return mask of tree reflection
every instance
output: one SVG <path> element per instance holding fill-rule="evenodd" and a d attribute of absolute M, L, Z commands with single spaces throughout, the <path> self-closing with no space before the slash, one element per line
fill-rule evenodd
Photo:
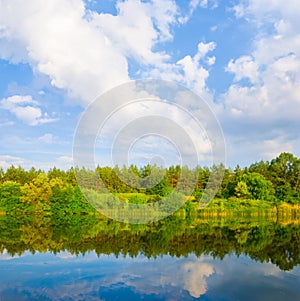
<path fill-rule="evenodd" d="M 231 218 L 204 218 L 199 217 L 189 221 L 178 216 L 172 216 L 162 221 L 147 225 L 139 225 L 125 224 L 93 215 L 79 215 L 42 217 L 42 215 L 32 215 L 15 218 L 10 216 L 0 217 L 0 252 L 8 252 L 11 256 L 20 255 L 27 250 L 33 253 L 49 251 L 55 253 L 66 250 L 74 254 L 84 254 L 90 251 L 95 251 L 98 255 L 105 254 L 113 254 L 117 256 L 126 256 L 135 257 L 141 253 L 150 259 L 166 254 L 178 257 L 194 254 L 198 256 L 211 254 L 214 258 L 222 259 L 228 254 L 245 254 L 260 262 L 271 262 L 283 270 L 290 270 L 300 263 L 300 227 L 296 222 L 280 220 L 276 223 L 267 219 L 262 220 Z"/>

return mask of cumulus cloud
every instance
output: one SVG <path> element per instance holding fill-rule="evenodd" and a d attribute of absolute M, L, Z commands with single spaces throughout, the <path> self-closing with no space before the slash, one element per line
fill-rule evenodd
<path fill-rule="evenodd" d="M 207 55 L 207 53 L 214 50 L 216 46 L 215 42 L 205 43 L 198 43 L 198 50 L 196 54 L 192 57 L 189 55 L 178 61 L 177 63 L 183 70 L 183 76 L 182 81 L 202 94 L 203 91 L 206 87 L 206 79 L 208 78 L 209 74 L 208 70 L 204 68 L 201 64 L 201 60 Z"/>
<path fill-rule="evenodd" d="M 214 65 L 215 57 L 203 57 L 215 48 L 215 43 L 199 43 L 197 53 L 193 56 L 188 55 L 174 64 L 170 55 L 164 51 L 159 51 L 157 45 L 173 40 L 173 26 L 180 24 L 180 18 L 182 13 L 174 0 L 155 0 L 147 1 L 135 0 L 117 1 L 116 5 L 117 15 L 87 10 L 82 0 L 54 0 L 45 4 L 37 0 L 29 0 L 23 6 L 21 0 L 0 3 L 0 57 L 14 63 L 23 62 L 29 62 L 33 69 L 48 76 L 53 86 L 67 91 L 70 97 L 77 99 L 81 104 L 85 105 L 103 92 L 121 83 L 129 80 L 129 62 L 133 61 L 140 66 L 140 74 L 159 78 L 163 76 L 169 80 L 176 80 L 184 84 L 195 87 L 197 91 L 202 91 L 209 74 L 208 70 L 201 65 L 205 64 L 209 66 Z M 192 0 L 189 5 L 190 14 L 199 6 L 204 8 L 208 6 L 208 1 Z"/>
<path fill-rule="evenodd" d="M 56 119 L 50 118 L 46 112 L 43 113 L 40 107 L 38 107 L 38 102 L 32 99 L 32 97 L 27 95 L 25 96 L 15 95 L 10 97 L 0 100 L 0 108 L 8 111 L 12 114 L 18 119 L 22 121 L 22 122 L 31 126 L 36 126 L 40 124 L 56 121 Z"/>
<path fill-rule="evenodd" d="M 59 88 L 66 89 L 70 95 L 86 101 L 95 97 L 100 90 L 105 90 L 116 84 L 128 79 L 127 72 L 127 63 L 125 59 L 111 44 L 108 38 L 100 31 L 95 29 L 85 17 L 86 11 L 82 0 L 66 0 L 62 1 L 56 0 L 45 3 L 35 0 L 28 1 L 25 6 L 18 0 L 0 3 L 0 19 L 5 37 L 4 44 L 11 40 L 14 48 L 7 46 L 0 54 L 2 58 L 18 61 L 22 60 L 28 62 L 40 72 L 49 76 L 52 85 Z M 17 44 L 22 46 L 16 48 L 21 52 L 16 55 L 14 49 Z"/>
<path fill-rule="evenodd" d="M 257 33 L 254 39 L 249 53 L 229 61 L 226 70 L 234 75 L 234 81 L 223 96 L 225 110 L 222 117 L 224 124 L 233 123 L 236 127 L 230 134 L 238 135 L 252 141 L 252 151 L 264 157 L 268 157 L 272 154 L 278 154 L 276 150 L 291 151 L 296 148 L 295 140 L 282 133 L 291 133 L 299 138 L 299 133 L 294 131 L 299 127 L 300 101 L 300 36 L 299 31 L 300 21 L 298 17 L 300 13 L 300 9 L 297 1 L 282 2 L 278 0 L 267 1 L 250 0 L 243 4 L 240 4 L 234 8 L 237 17 L 244 18 L 257 28 Z M 275 143 L 269 135 L 276 130 L 281 133 Z M 252 134 L 258 130 L 260 139 Z"/>
<path fill-rule="evenodd" d="M 249 79 L 251 83 L 256 83 L 259 79 L 258 64 L 249 56 L 242 56 L 235 60 L 231 60 L 228 65 L 226 70 L 229 72 L 233 73 L 235 76 L 235 81 L 239 81 L 244 78 L 248 78 Z"/>
<path fill-rule="evenodd" d="M 283 114 L 287 115 L 291 113 L 293 117 L 298 119 L 300 111 L 300 57 L 300 35 L 298 29 L 300 24 L 299 20 L 294 18 L 296 10 L 300 13 L 299 7 L 294 0 L 287 3 L 280 1 L 261 1 L 251 0 L 248 5 L 241 8 L 245 13 L 245 17 L 251 15 L 252 22 L 256 20 L 258 28 L 258 34 L 253 44 L 253 50 L 250 56 L 242 56 L 234 60 L 230 61 L 227 67 L 227 71 L 232 72 L 236 81 L 240 81 L 247 78 L 251 84 L 239 83 L 235 83 L 230 87 L 226 96 L 226 104 L 230 109 L 234 108 L 243 111 L 244 114 L 271 115 L 276 117 Z M 264 16 L 267 16 L 272 11 L 272 22 L 273 30 L 269 31 L 260 28 L 260 22 Z M 237 100 L 237 94 L 241 94 Z"/>
<path fill-rule="evenodd" d="M 209 57 L 208 53 L 212 52 L 216 47 L 216 42 L 210 42 L 206 43 L 200 42 L 197 47 L 197 52 L 193 56 L 187 55 L 174 63 L 164 63 L 145 74 L 155 78 L 160 78 L 168 80 L 172 80 L 183 84 L 187 87 L 193 90 L 206 99 L 212 99 L 208 88 L 206 82 L 210 74 L 209 71 L 209 67 L 213 65 L 216 58 L 213 56 Z"/>
<path fill-rule="evenodd" d="M 153 48 L 156 43 L 172 39 L 173 35 L 170 31 L 170 26 L 176 22 L 177 7 L 174 1 L 168 0 L 163 2 L 155 0 L 149 3 L 144 3 L 138 0 L 128 0 L 117 4 L 118 15 L 114 16 L 110 14 L 99 14 L 94 12 L 91 14 L 92 20 L 92 24 L 109 38 L 112 43 L 124 56 L 134 58 L 138 63 L 145 64 L 159 64 L 169 57 L 164 53 L 154 52 Z"/>
<path fill-rule="evenodd" d="M 20 0 L 13 1 L 0 3 L 0 57 L 14 63 L 23 62 L 29 62 L 34 69 L 48 76 L 53 86 L 66 90 L 70 96 L 76 98 L 85 104 L 91 101 L 101 93 L 129 79 L 128 70 L 128 60 L 133 59 L 140 64 L 147 66 L 157 66 L 170 58 L 166 53 L 153 50 L 157 43 L 172 40 L 173 36 L 171 26 L 178 22 L 177 18 L 179 13 L 175 1 L 171 0 L 162 1 L 154 0 L 147 2 L 135 0 L 118 1 L 116 5 L 117 15 L 101 13 L 87 10 L 82 0 L 56 0 L 46 3 L 36 0 L 28 0 L 25 7 Z"/>

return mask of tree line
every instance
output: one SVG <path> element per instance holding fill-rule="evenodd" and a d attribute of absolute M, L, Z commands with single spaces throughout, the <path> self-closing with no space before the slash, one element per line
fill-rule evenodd
<path fill-rule="evenodd" d="M 154 202 L 167 195 L 176 187 L 181 186 L 181 191 L 189 190 L 192 182 L 194 188 L 191 200 L 198 202 L 201 198 L 212 173 L 220 169 L 224 170 L 223 181 L 214 199 L 224 199 L 226 204 L 241 203 L 241 200 L 273 204 L 277 205 L 283 202 L 291 204 L 300 204 L 300 159 L 289 153 L 283 153 L 269 161 L 260 161 L 243 168 L 237 166 L 233 169 L 222 166 L 203 167 L 199 166 L 192 169 L 187 167 L 173 166 L 166 168 L 148 165 L 140 168 L 134 165 L 127 167 L 96 167 L 93 171 L 85 168 L 72 168 L 68 170 L 62 170 L 55 167 L 46 172 L 33 168 L 26 170 L 21 167 L 12 166 L 4 170 L 0 168 L 0 211 L 7 212 L 16 211 L 18 208 L 23 211 L 56 213 L 61 211 L 66 213 L 87 212 L 93 212 L 93 208 L 85 199 L 78 185 L 78 181 L 86 189 L 100 193 L 108 190 L 118 195 L 127 202 L 138 203 Z"/>

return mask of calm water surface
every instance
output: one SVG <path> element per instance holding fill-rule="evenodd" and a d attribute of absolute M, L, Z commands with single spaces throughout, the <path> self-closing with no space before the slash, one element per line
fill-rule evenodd
<path fill-rule="evenodd" d="M 294 225 L 281 225 L 269 223 L 259 224 L 252 222 L 236 225 L 229 221 L 200 227 L 188 226 L 182 221 L 172 219 L 172 225 L 128 229 L 128 225 L 118 226 L 106 222 L 107 229 L 102 225 L 92 223 L 84 230 L 87 221 L 61 226 L 55 225 L 49 220 L 32 220 L 21 223 L 13 219 L 1 218 L 0 223 L 1 230 L 0 239 L 0 300 L 171 300 L 300 300 L 300 284 L 299 247 L 299 227 Z"/>

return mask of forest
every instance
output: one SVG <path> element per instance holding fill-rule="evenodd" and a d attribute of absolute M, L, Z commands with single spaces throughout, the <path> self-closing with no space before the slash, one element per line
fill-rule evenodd
<path fill-rule="evenodd" d="M 124 206 L 129 203 L 138 204 L 155 203 L 163 197 L 168 195 L 176 186 L 181 186 L 181 195 L 174 195 L 185 205 L 176 213 L 188 217 L 200 214 L 207 215 L 247 214 L 268 215 L 291 215 L 295 217 L 300 217 L 300 159 L 289 153 L 283 153 L 270 161 L 260 161 L 243 168 L 236 166 L 235 170 L 221 166 L 204 167 L 198 166 L 193 169 L 187 167 L 173 166 L 163 169 L 159 167 L 149 165 L 139 168 L 133 165 L 126 167 L 98 167 L 94 170 L 78 169 L 61 170 L 55 167 L 46 172 L 32 168 L 26 171 L 21 167 L 12 166 L 4 170 L 0 168 L 0 214 L 5 215 L 25 214 L 35 213 L 45 216 L 75 214 L 95 214 L 95 204 L 91 205 L 84 196 L 83 191 L 87 191 L 97 198 L 101 197 L 101 206 L 106 208 L 112 206 L 114 196 L 125 202 Z M 212 202 L 205 208 L 198 207 L 211 174 L 220 168 L 224 169 L 224 173 L 222 182 Z M 193 194 L 184 194 L 185 188 L 190 188 L 190 183 L 193 183 Z M 152 185 L 146 182 L 153 181 Z M 172 210 L 171 207 L 164 210 Z M 77 181 L 81 183 L 80 188 Z"/>
<path fill-rule="evenodd" d="M 78 169 L 61 170 L 55 167 L 46 172 L 32 168 L 28 170 L 12 166 L 4 170 L 0 169 L 0 253 L 6 253 L 12 256 L 21 255 L 26 251 L 35 252 L 51 252 L 55 254 L 66 250 L 76 255 L 94 251 L 99 255 L 110 254 L 135 257 L 142 253 L 148 258 L 166 255 L 179 257 L 194 254 L 198 256 L 209 254 L 221 259 L 228 254 L 245 254 L 258 261 L 275 263 L 281 270 L 290 270 L 300 264 L 300 197 L 299 193 L 300 167 L 300 159 L 289 153 L 283 153 L 270 161 L 261 161 L 244 168 L 237 167 L 233 170 L 225 167 L 222 184 L 212 202 L 204 208 L 198 206 L 212 171 L 219 170 L 219 166 L 190 168 L 175 166 L 164 169 L 154 166 L 149 166 L 139 169 L 135 166 L 121 167 L 121 178 L 119 168 L 98 167 L 94 170 Z M 181 177 L 182 192 L 192 180 L 196 184 L 192 195 L 182 195 L 185 204 L 173 214 L 162 220 L 146 224 L 133 224 L 119 222 L 105 217 L 87 201 L 84 194 L 86 190 L 97 198 L 101 197 L 101 206 L 112 206 L 112 195 L 124 201 L 124 206 L 129 203 L 154 204 L 177 186 Z M 147 177 L 151 172 L 161 180 L 154 185 L 143 186 L 143 182 L 155 179 Z M 78 186 L 78 180 L 84 184 L 84 188 Z M 108 195 L 105 186 L 113 193 Z M 101 176 L 102 182 L 94 181 Z M 142 182 L 131 184 L 133 180 Z"/>

